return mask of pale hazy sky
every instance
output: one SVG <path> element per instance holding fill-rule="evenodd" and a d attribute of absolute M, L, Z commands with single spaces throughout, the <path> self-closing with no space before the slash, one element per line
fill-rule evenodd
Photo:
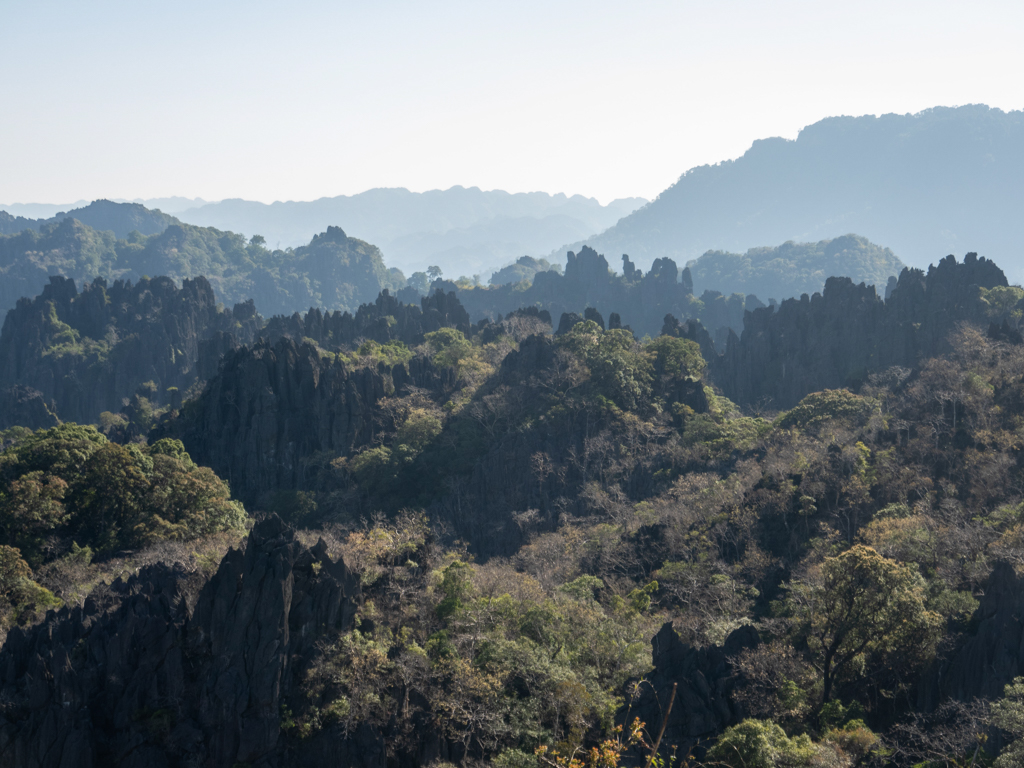
<path fill-rule="evenodd" d="M 690 167 L 741 155 L 757 137 L 795 136 L 800 127 L 830 115 L 916 112 L 932 106 L 984 103 L 1007 110 L 1024 108 L 1024 4 L 1019 0 L 839 2 L 791 0 L 493 2 L 257 2 L 0 0 L 0 203 L 170 196 L 304 200 L 396 185 L 420 191 L 459 184 L 491 189 L 580 193 L 602 200 L 635 195 L 652 198 Z"/>

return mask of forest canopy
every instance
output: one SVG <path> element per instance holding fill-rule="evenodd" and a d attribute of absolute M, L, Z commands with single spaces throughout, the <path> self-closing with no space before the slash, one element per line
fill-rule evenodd
<path fill-rule="evenodd" d="M 149 237 L 134 230 L 121 240 L 109 231 L 98 231 L 70 217 L 43 225 L 40 232 L 29 228 L 17 234 L 0 235 L 0 313 L 6 313 L 21 297 L 37 295 L 51 274 L 60 274 L 81 284 L 96 278 L 138 280 L 144 276 L 168 276 L 179 284 L 183 279 L 206 276 L 220 300 L 230 305 L 253 299 L 263 314 L 291 314 L 314 306 L 353 311 L 361 304 L 373 301 L 382 289 L 396 289 L 406 285 L 404 276 L 385 267 L 382 254 L 375 246 L 349 237 L 338 227 L 330 227 L 306 245 L 295 249 L 269 250 L 261 236 L 248 239 L 238 234 L 176 222 Z"/>

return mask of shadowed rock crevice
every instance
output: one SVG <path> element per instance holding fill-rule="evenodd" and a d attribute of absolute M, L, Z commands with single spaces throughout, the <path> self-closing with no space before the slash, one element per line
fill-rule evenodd
<path fill-rule="evenodd" d="M 331 560 L 322 541 L 308 549 L 274 516 L 256 525 L 243 548 L 229 552 L 214 575 L 193 598 L 194 576 L 163 566 L 148 566 L 135 577 L 91 596 L 82 608 L 63 609 L 32 630 L 12 630 L 0 658 L 0 692 L 4 704 L 0 721 L 0 766 L 174 766 L 183 765 L 230 766 L 240 763 L 269 766 L 290 764 L 292 746 L 282 734 L 281 708 L 297 685 L 317 639 L 352 628 L 359 591 L 358 579 L 341 560 Z M 333 748 L 345 765 L 380 765 L 383 752 L 365 733 L 358 748 L 336 732 L 324 735 L 337 741 Z"/>

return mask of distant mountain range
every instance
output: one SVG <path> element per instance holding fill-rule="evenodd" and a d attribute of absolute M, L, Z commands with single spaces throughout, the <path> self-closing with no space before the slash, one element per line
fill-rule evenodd
<path fill-rule="evenodd" d="M 88 206 L 90 201 L 84 199 L 71 203 L 62 204 L 40 203 L 24 203 L 0 204 L 0 212 L 7 212 L 13 216 L 31 219 L 51 219 L 59 214 Z M 200 198 L 188 198 L 176 196 L 162 198 L 134 199 L 113 198 L 110 202 L 121 203 L 136 203 L 150 209 L 157 209 L 165 213 L 172 215 L 191 208 L 200 207 L 208 202 Z"/>
<path fill-rule="evenodd" d="M 389 265 L 410 273 L 438 265 L 449 277 L 479 274 L 485 282 L 492 272 L 527 254 L 546 254 L 561 243 L 582 239 L 607 228 L 648 201 L 641 198 L 624 198 L 602 206 L 595 198 L 542 193 L 513 193 L 459 187 L 416 194 L 405 189 L 374 189 L 356 195 L 327 198 L 306 202 L 276 202 L 271 204 L 235 199 L 213 203 L 185 198 L 166 198 L 130 202 L 172 213 L 183 222 L 247 235 L 261 235 L 272 248 L 298 247 L 329 226 L 340 226 L 355 237 L 379 245 Z M 91 206 L 83 202 L 68 206 L 25 204 L 0 206 L 0 233 L 11 233 L 68 215 L 71 209 L 79 220 L 97 229 L 111 229 L 82 217 L 92 215 Z M 128 234 L 114 231 L 121 239 Z"/>
<path fill-rule="evenodd" d="M 891 248 L 909 265 L 923 267 L 947 254 L 973 251 L 997 260 L 1016 283 L 1024 276 L 1024 112 L 1005 112 L 979 105 L 952 108 L 934 108 L 917 114 L 828 118 L 803 129 L 795 141 L 775 137 L 758 141 L 739 159 L 691 169 L 652 202 L 629 215 L 608 230 L 552 251 L 559 257 L 586 244 L 611 257 L 627 252 L 638 266 L 647 268 L 656 258 L 670 257 L 683 264 L 712 249 L 740 252 L 769 243 L 819 241 L 852 231 Z"/>
<path fill-rule="evenodd" d="M 264 237 L 270 247 L 290 248 L 307 242 L 330 224 L 340 226 L 353 236 L 380 246 L 388 265 L 410 273 L 436 264 L 449 276 L 480 274 L 485 281 L 491 272 L 524 255 L 547 253 L 561 243 L 582 238 L 604 230 L 648 201 L 641 198 L 625 198 L 602 206 L 595 198 L 538 192 L 517 194 L 456 186 L 449 189 L 417 193 L 404 189 L 374 189 L 356 195 L 325 198 L 309 202 L 277 202 L 270 204 L 241 200 L 226 200 L 179 212 L 177 217 L 189 223 Z"/>
<path fill-rule="evenodd" d="M 96 278 L 137 281 L 146 276 L 166 276 L 178 283 L 187 278 L 205 277 L 220 300 L 230 305 L 252 299 L 263 314 L 289 314 L 312 307 L 353 311 L 386 288 L 412 304 L 431 290 L 428 275 L 421 271 L 407 275 L 386 263 L 381 250 L 330 225 L 307 244 L 293 249 L 268 249 L 263 239 L 185 223 L 174 217 L 136 204 L 101 200 L 43 221 L 0 213 L 0 315 L 15 306 L 19 298 L 36 296 L 54 275 L 74 279 L 81 285 Z M 657 333 L 667 311 L 682 317 L 699 316 L 712 329 L 741 326 L 743 307 L 763 305 L 744 298 L 748 293 L 778 299 L 821 290 L 829 276 L 839 275 L 878 286 L 880 293 L 904 265 L 892 252 L 853 234 L 830 241 L 753 249 L 744 254 L 709 251 L 682 272 L 672 260 L 661 260 L 646 277 L 625 257 L 622 276 L 613 276 L 606 258 L 585 247 L 568 262 L 589 265 L 566 283 L 557 280 L 562 265 L 526 256 L 491 276 L 491 290 L 480 290 L 483 280 L 435 281 L 434 286 L 458 291 L 474 319 L 498 317 L 525 305 L 547 309 L 555 316 L 596 306 L 618 313 L 642 333 Z M 516 220 L 509 220 L 510 236 L 515 234 Z M 708 304 L 706 313 L 691 304 Z M 696 286 L 700 300 L 690 293 Z"/>
<path fill-rule="evenodd" d="M 175 216 L 127 203 L 130 216 L 115 212 L 106 200 L 34 220 L 26 215 L 33 206 L 8 206 L 0 214 L 0 233 L 13 233 L 72 215 L 93 228 L 127 238 L 126 225 L 146 234 L 156 234 L 175 221 L 263 238 L 270 250 L 298 247 L 329 226 L 341 226 L 348 235 L 378 246 L 388 267 L 401 269 L 407 276 L 437 265 L 448 278 L 477 275 L 486 283 L 491 274 L 527 255 L 564 265 L 566 253 L 589 245 L 615 265 L 627 253 L 637 267 L 647 271 L 657 258 L 672 258 L 680 267 L 714 250 L 716 265 L 708 273 L 716 290 L 729 290 L 721 261 L 727 254 L 742 271 L 768 256 L 746 253 L 770 244 L 827 242 L 851 232 L 888 248 L 909 266 L 924 267 L 947 254 L 974 252 L 998 260 L 1012 282 L 1023 282 L 1024 206 L 1024 114 L 977 105 L 951 108 L 938 107 L 917 114 L 829 118 L 804 128 L 795 140 L 771 138 L 758 141 L 739 159 L 691 169 L 650 203 L 638 198 L 621 199 L 604 206 L 593 198 L 536 192 L 518 194 L 459 187 L 416 194 L 405 189 L 383 189 L 307 202 L 191 201 L 186 197 L 155 200 L 178 209 Z M 830 267 L 809 265 L 808 286 L 821 283 L 829 274 L 855 274 L 858 265 L 844 263 L 842 254 Z M 783 298 L 791 280 L 771 288 L 755 281 L 734 290 Z M 694 264 L 694 286 L 705 286 L 701 268 Z"/>

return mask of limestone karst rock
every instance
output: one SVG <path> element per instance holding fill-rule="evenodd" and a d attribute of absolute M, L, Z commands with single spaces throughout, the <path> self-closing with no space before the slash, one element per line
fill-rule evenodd
<path fill-rule="evenodd" d="M 415 358 L 406 366 L 349 369 L 342 362 L 321 358 L 316 348 L 284 337 L 272 345 L 265 340 L 227 354 L 217 376 L 208 383 L 204 392 L 180 418 L 165 425 L 166 435 L 180 438 L 196 462 L 210 467 L 229 482 L 239 498 L 250 505 L 269 492 L 281 489 L 302 489 L 307 480 L 304 461 L 320 450 L 344 454 L 371 442 L 374 407 L 387 394 L 408 384 L 428 389 L 440 389 L 451 372 L 437 369 L 427 358 Z"/>
<path fill-rule="evenodd" d="M 295 764 L 294 745 L 282 735 L 282 707 L 297 687 L 318 638 L 352 628 L 359 591 L 358 579 L 341 560 L 331 560 L 323 542 L 306 549 L 278 519 L 271 517 L 256 525 L 242 549 L 229 551 L 213 577 L 193 596 L 194 582 L 182 569 L 151 565 L 127 581 L 93 593 L 82 607 L 60 609 L 35 628 L 12 630 L 0 655 L 0 689 L 5 705 L 0 716 L 0 767 L 37 768 L 202 765 L 221 768 L 242 764 L 269 767 Z M 335 730 L 321 734 L 343 765 L 371 767 L 384 765 L 383 746 L 369 733 L 350 739 Z"/>
<path fill-rule="evenodd" d="M 213 290 L 206 278 L 186 279 L 179 289 L 170 278 L 145 279 L 134 284 L 120 280 L 110 284 L 100 277 L 78 290 L 73 280 L 52 276 L 41 294 L 33 299 L 22 298 L 7 316 L 0 332 L 0 387 L 19 385 L 37 389 L 46 401 L 54 403 L 57 416 L 64 421 L 95 422 L 103 411 L 117 412 L 141 385 L 151 381 L 157 386 L 149 392 L 155 405 L 167 402 L 170 387 L 183 392 L 198 380 L 202 345 L 219 333 L 232 337 L 220 347 L 250 342 L 261 324 L 251 301 L 229 310 L 219 309 Z"/>
<path fill-rule="evenodd" d="M 948 351 L 947 336 L 963 321 L 987 322 L 977 298 L 979 289 L 1008 285 L 1004 274 L 994 263 L 971 252 L 960 262 L 950 255 L 927 271 L 905 268 L 887 302 L 878 296 L 873 286 L 856 285 L 848 278 L 828 278 L 823 293 L 786 300 L 777 307 L 765 307 L 745 314 L 742 336 L 730 335 L 724 354 L 709 358 L 711 377 L 730 399 L 742 404 L 770 401 L 776 408 L 790 408 L 811 392 L 859 385 L 869 373 L 893 366 L 915 367 L 919 360 Z"/>
<path fill-rule="evenodd" d="M 674 683 L 677 688 L 659 753 L 668 758 L 674 744 L 677 754 L 684 755 L 700 742 L 713 737 L 743 717 L 742 709 L 730 699 L 738 678 L 731 662 L 743 649 L 756 647 L 761 640 L 752 626 L 743 626 L 733 631 L 722 646 L 695 648 L 682 641 L 669 622 L 651 639 L 654 670 L 639 688 L 639 696 L 628 710 L 628 717 L 639 717 L 651 733 L 657 733 L 663 721 Z"/>

